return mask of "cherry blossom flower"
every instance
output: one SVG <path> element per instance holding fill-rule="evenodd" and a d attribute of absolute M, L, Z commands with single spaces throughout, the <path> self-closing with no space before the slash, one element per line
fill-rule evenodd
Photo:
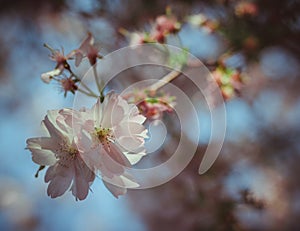
<path fill-rule="evenodd" d="M 94 38 L 92 34 L 90 33 L 89 32 L 87 38 L 83 41 L 78 49 L 74 51 L 75 57 L 75 65 L 78 67 L 84 57 L 86 57 L 88 58 L 90 63 L 92 66 L 97 62 L 97 58 L 100 58 L 101 60 L 102 56 L 98 54 L 100 49 L 94 44 Z"/>
<path fill-rule="evenodd" d="M 77 124 L 83 124 L 77 127 L 81 130 L 78 136 L 78 149 L 87 165 L 101 175 L 104 181 L 105 186 L 110 190 L 115 197 L 126 193 L 126 188 L 132 188 L 140 186 L 130 175 L 125 172 L 125 167 L 129 167 L 138 162 L 145 154 L 144 142 L 147 137 L 147 129 L 142 125 L 146 118 L 140 114 L 137 107 L 133 104 L 128 104 L 125 100 L 115 93 L 109 93 L 101 104 L 100 100 L 89 110 L 81 112 L 81 118 L 77 118 Z"/>
<path fill-rule="evenodd" d="M 76 139 L 73 135 L 72 128 L 66 124 L 64 114 L 68 113 L 71 116 L 70 110 L 64 109 L 60 111 L 55 110 L 51 111 L 48 111 L 47 115 L 43 121 L 42 124 L 49 136 L 27 139 L 27 147 L 32 153 L 32 160 L 36 163 L 42 166 L 50 166 L 47 170 L 45 177 L 45 182 L 49 182 L 47 193 L 51 198 L 55 198 L 64 194 L 69 189 L 69 187 L 76 199 L 82 200 L 86 198 L 88 194 L 89 188 L 95 178 L 95 175 L 85 163 L 81 157 L 75 143 Z"/>

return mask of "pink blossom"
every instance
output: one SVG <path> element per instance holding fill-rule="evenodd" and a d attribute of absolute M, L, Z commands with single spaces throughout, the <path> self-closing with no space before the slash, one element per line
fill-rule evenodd
<path fill-rule="evenodd" d="M 99 99 L 92 108 L 81 113 L 81 118 L 78 118 L 78 124 L 82 124 L 80 131 L 78 142 L 78 146 L 80 154 L 89 167 L 102 175 L 105 184 L 115 197 L 126 193 L 126 189 L 140 186 L 130 175 L 125 172 L 125 167 L 129 167 L 133 164 L 137 163 L 145 154 L 144 142 L 147 137 L 147 131 L 142 124 L 146 118 L 140 114 L 136 106 L 132 104 L 128 104 L 123 98 L 113 93 L 109 93 L 105 98 L 102 104 Z"/>
<path fill-rule="evenodd" d="M 69 188 L 76 199 L 82 200 L 86 198 L 88 194 L 89 188 L 95 178 L 94 172 L 90 170 L 81 157 L 75 143 L 76 139 L 73 135 L 72 129 L 66 122 L 66 114 L 72 115 L 72 111 L 65 109 L 60 111 L 54 110 L 48 111 L 47 115 L 43 121 L 42 125 L 48 133 L 46 137 L 31 138 L 27 140 L 27 147 L 32 153 L 32 160 L 36 163 L 42 166 L 50 166 L 47 170 L 45 177 L 45 182 L 50 182 L 47 191 L 48 195 L 52 198 L 58 197 L 64 194 Z"/>

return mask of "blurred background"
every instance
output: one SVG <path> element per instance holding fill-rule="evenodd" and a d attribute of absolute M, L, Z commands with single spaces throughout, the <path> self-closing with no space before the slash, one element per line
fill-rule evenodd
<path fill-rule="evenodd" d="M 0 230 L 102 230 L 107 231 L 130 230 L 242 230 L 300 230 L 298 219 L 300 215 L 300 183 L 299 179 L 300 147 L 300 98 L 299 53 L 300 6 L 298 0 L 256 0 L 175 1 L 155 0 L 151 1 L 121 0 L 106 1 L 96 0 L 64 0 L 40 1 L 34 0 L 18 1 L 0 0 L 0 145 L 1 149 L 0 174 Z M 129 190 L 128 194 L 116 200 L 106 189 L 100 180 L 95 182 L 87 199 L 77 203 L 69 192 L 57 199 L 48 199 L 42 171 L 40 178 L 33 177 L 38 167 L 32 162 L 30 152 L 24 149 L 27 138 L 41 135 L 40 122 L 48 110 L 72 106 L 73 95 L 69 94 L 64 99 L 62 90 L 57 85 L 47 85 L 41 82 L 39 74 L 53 69 L 54 63 L 48 59 L 49 51 L 42 46 L 45 42 L 58 49 L 63 46 L 66 53 L 77 47 L 89 30 L 101 44 L 103 55 L 129 44 L 128 38 L 119 33 L 121 27 L 131 31 L 148 31 L 157 16 L 165 13 L 166 6 L 170 6 L 173 13 L 182 24 L 179 34 L 184 47 L 207 64 L 212 72 L 221 65 L 238 71 L 247 76 L 242 87 L 234 87 L 234 94 L 226 95 L 227 125 L 226 139 L 221 153 L 213 167 L 205 175 L 198 175 L 198 167 L 207 144 L 207 137 L 201 137 L 196 155 L 186 169 L 170 182 L 152 189 L 142 190 Z M 190 85 L 179 78 L 173 83 L 188 90 Z M 200 122 L 204 117 L 200 103 L 197 108 Z M 196 103 L 199 96 L 195 93 L 191 97 Z M 166 158 L 163 154 L 154 158 Z"/>

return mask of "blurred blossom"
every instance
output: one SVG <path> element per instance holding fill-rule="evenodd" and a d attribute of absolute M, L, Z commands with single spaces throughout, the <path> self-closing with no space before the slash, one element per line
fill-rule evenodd
<path fill-rule="evenodd" d="M 169 113 L 173 112 L 175 104 L 175 97 L 170 96 L 169 94 L 163 93 L 154 94 L 154 95 L 150 92 L 146 90 L 139 90 L 135 89 L 137 90 L 133 90 L 133 92 L 123 96 L 129 103 L 133 103 L 136 104 L 139 109 L 140 112 L 148 119 L 153 121 L 154 120 L 158 120 L 162 119 L 162 118 L 165 113 Z"/>
<path fill-rule="evenodd" d="M 129 45 L 131 46 L 140 45 L 146 42 L 147 40 L 147 35 L 139 32 L 134 32 L 130 34 L 130 40 Z"/>
<path fill-rule="evenodd" d="M 258 11 L 258 7 L 257 6 L 254 2 L 240 1 L 240 3 L 239 1 L 235 7 L 235 14 L 240 17 L 242 16 L 246 16 L 248 15 L 253 16 L 257 15 Z"/>
<path fill-rule="evenodd" d="M 223 96 L 225 100 L 231 99 L 233 97 L 239 94 L 239 92 L 241 89 L 243 85 L 243 77 L 241 72 L 236 69 L 233 69 L 220 65 L 216 70 L 212 72 L 212 74 L 215 80 L 220 87 Z"/>
<path fill-rule="evenodd" d="M 214 19 L 212 19 L 208 18 L 205 14 L 199 13 L 201 14 L 192 15 L 187 18 L 188 23 L 196 27 L 198 27 L 202 28 L 205 32 L 209 33 L 213 33 L 214 32 L 219 28 L 219 24 L 218 20 Z"/>

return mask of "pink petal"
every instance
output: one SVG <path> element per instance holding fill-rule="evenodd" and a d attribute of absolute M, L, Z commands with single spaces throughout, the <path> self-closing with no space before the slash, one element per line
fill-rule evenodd
<path fill-rule="evenodd" d="M 39 137 L 37 138 L 33 138 L 27 139 L 27 148 L 31 150 L 32 149 L 46 149 L 50 150 L 57 149 L 58 147 L 58 145 L 52 138 L 48 137 Z"/>
<path fill-rule="evenodd" d="M 126 166 L 130 166 L 130 163 L 121 151 L 119 150 L 112 144 L 111 146 L 110 144 L 110 150 L 106 150 L 105 149 L 106 153 L 103 153 L 102 158 L 103 163 L 105 168 L 111 173 L 114 175 L 121 175 L 124 171 L 124 167 Z"/>
<path fill-rule="evenodd" d="M 86 166 L 82 160 L 77 160 L 79 161 L 75 161 L 75 174 L 72 187 L 71 186 L 72 193 L 76 198 L 77 199 L 82 200 L 86 198 L 88 194 L 90 183 L 91 182 L 94 180 L 95 176 L 93 172 Z"/>
<path fill-rule="evenodd" d="M 75 66 L 78 67 L 82 61 L 83 57 L 84 57 L 82 53 L 80 53 L 82 52 L 77 50 L 75 54 Z"/>
<path fill-rule="evenodd" d="M 58 164 L 56 164 L 55 168 L 55 172 L 53 172 L 50 174 L 52 178 L 48 186 L 47 193 L 51 198 L 55 198 L 64 194 L 70 186 L 74 173 L 74 167 L 65 167 Z M 49 176 L 49 175 L 47 176 L 48 178 Z"/>

